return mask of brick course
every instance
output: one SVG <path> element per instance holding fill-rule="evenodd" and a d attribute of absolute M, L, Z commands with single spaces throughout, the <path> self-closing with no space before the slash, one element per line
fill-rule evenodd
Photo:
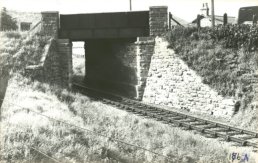
<path fill-rule="evenodd" d="M 46 12 L 41 12 L 41 16 L 42 28 L 41 27 L 42 31 L 41 30 L 42 34 L 46 35 L 51 36 L 56 39 L 58 38 L 59 21 L 59 12 L 53 11 L 50 11 Z"/>
<path fill-rule="evenodd" d="M 165 33 L 168 27 L 168 10 L 167 12 L 168 7 L 166 6 L 152 6 L 154 7 L 150 7 L 149 14 L 149 20 L 150 36 L 160 36 Z"/>

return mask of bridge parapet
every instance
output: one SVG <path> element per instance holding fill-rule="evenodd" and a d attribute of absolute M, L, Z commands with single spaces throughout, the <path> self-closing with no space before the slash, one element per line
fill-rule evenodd
<path fill-rule="evenodd" d="M 159 36 L 165 33 L 168 27 L 168 6 L 153 6 L 149 8 L 149 14 L 146 15 L 146 11 L 132 12 L 108 13 L 87 14 L 65 15 L 60 16 L 58 11 L 49 11 L 41 12 L 42 18 L 42 33 L 46 35 L 52 36 L 55 38 L 78 39 L 107 38 L 127 38 L 147 36 Z"/>
<path fill-rule="evenodd" d="M 59 77 L 65 85 L 69 85 L 71 80 L 72 68 L 72 52 L 71 41 L 85 41 L 86 47 L 86 75 L 86 79 L 91 79 L 95 82 L 99 80 L 99 85 L 104 86 L 109 84 L 115 88 L 122 90 L 121 92 L 127 92 L 129 96 L 141 99 L 143 95 L 148 74 L 149 67 L 154 50 L 155 42 L 153 37 L 162 35 L 167 31 L 168 17 L 167 6 L 153 6 L 147 11 L 111 13 L 84 14 L 68 15 L 62 15 L 60 16 L 58 12 L 42 12 L 42 34 L 53 37 L 57 42 L 56 57 L 51 61 L 58 63 L 57 70 L 59 74 L 55 77 Z M 121 87 L 118 86 L 120 83 Z"/>
<path fill-rule="evenodd" d="M 151 6 L 149 12 L 149 22 L 150 36 L 159 36 L 165 33 L 168 28 L 168 7 L 166 6 Z"/>
<path fill-rule="evenodd" d="M 56 39 L 58 38 L 59 22 L 59 12 L 57 11 L 44 11 L 46 12 L 41 12 L 42 19 L 41 17 L 42 25 L 42 29 L 41 27 L 42 31 L 42 34 L 54 37 Z"/>

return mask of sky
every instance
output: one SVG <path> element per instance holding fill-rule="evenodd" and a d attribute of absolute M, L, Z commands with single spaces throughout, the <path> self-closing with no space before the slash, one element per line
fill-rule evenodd
<path fill-rule="evenodd" d="M 129 11 L 129 0 L 0 0 L 0 7 L 5 7 L 9 10 L 25 11 L 30 12 L 53 11 L 58 11 L 62 14 L 88 13 L 107 12 Z M 150 6 L 168 6 L 168 10 L 174 15 L 183 19 L 189 22 L 196 18 L 197 14 L 199 14 L 203 3 L 208 3 L 210 9 L 211 7 L 211 0 L 132 0 L 132 11 L 148 10 Z M 258 0 L 214 0 L 215 6 L 215 15 L 222 15 L 227 12 L 228 16 L 233 16 L 237 17 L 239 8 L 249 6 L 258 6 Z"/>

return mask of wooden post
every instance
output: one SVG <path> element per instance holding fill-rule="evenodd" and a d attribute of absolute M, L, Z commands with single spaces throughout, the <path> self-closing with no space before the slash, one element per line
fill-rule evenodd
<path fill-rule="evenodd" d="M 201 17 L 198 13 L 197 18 L 197 27 L 199 30 L 200 26 L 200 21 Z"/>
<path fill-rule="evenodd" d="M 132 11 L 132 5 L 131 0 L 130 1 L 130 11 Z"/>
<path fill-rule="evenodd" d="M 215 19 L 214 6 L 214 0 L 211 0 L 212 14 L 212 28 L 216 27 L 215 26 Z"/>
<path fill-rule="evenodd" d="M 172 16 L 171 12 L 169 12 L 169 29 L 171 29 L 171 22 Z"/>
<path fill-rule="evenodd" d="M 223 25 L 226 25 L 228 23 L 228 19 L 227 14 L 226 12 L 223 16 Z"/>
<path fill-rule="evenodd" d="M 257 23 L 257 15 L 255 13 L 253 16 L 253 25 L 256 25 Z"/>

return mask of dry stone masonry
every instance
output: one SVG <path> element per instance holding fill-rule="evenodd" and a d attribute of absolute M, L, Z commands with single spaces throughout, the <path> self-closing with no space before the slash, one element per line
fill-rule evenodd
<path fill-rule="evenodd" d="M 72 71 L 73 67 L 72 69 L 72 44 L 70 40 L 68 39 L 58 39 L 57 42 L 57 51 L 59 58 L 58 57 L 60 66 L 58 69 L 60 72 L 61 73 L 57 75 L 60 76 L 62 81 L 62 85 L 65 87 L 71 87 Z"/>
<path fill-rule="evenodd" d="M 230 98 L 224 98 L 220 95 L 214 90 L 207 85 L 202 83 L 201 77 L 196 74 L 193 70 L 189 69 L 187 65 L 175 54 L 173 50 L 167 48 L 168 43 L 160 38 L 156 38 L 155 44 L 155 48 L 154 53 L 151 59 L 150 67 L 147 79 L 147 83 L 145 89 L 143 97 L 143 101 L 145 102 L 169 106 L 181 109 L 188 109 L 188 111 L 209 114 L 216 115 L 214 116 L 229 117 L 233 114 L 234 104 L 234 99 Z"/>
<path fill-rule="evenodd" d="M 71 43 L 69 39 L 58 39 L 59 17 L 59 12 L 42 12 L 41 15 L 42 16 L 41 21 L 41 29 L 40 33 L 44 35 L 51 36 L 52 39 L 49 42 L 45 47 L 40 62 L 36 65 L 32 65 L 28 66 L 25 70 L 27 75 L 31 77 L 40 81 L 58 85 L 64 87 L 68 87 L 71 81 L 72 67 L 72 48 Z"/>
<path fill-rule="evenodd" d="M 154 41 L 154 37 L 163 34 L 167 29 L 167 22 L 168 14 L 166 6 L 158 6 L 156 7 L 150 7 L 149 14 L 149 29 L 150 37 L 139 37 L 134 39 L 138 40 L 132 42 L 132 38 L 118 40 L 114 39 L 108 39 L 86 40 L 85 43 L 86 65 L 86 80 L 95 84 L 112 88 L 117 87 L 121 92 L 130 97 L 141 99 L 143 95 L 149 68 L 151 57 L 153 54 L 155 42 Z M 69 38 L 62 40 L 58 39 L 59 21 L 59 12 L 42 12 L 41 15 L 42 34 L 50 36 L 54 39 L 48 47 L 42 59 L 43 62 L 38 65 L 34 65 L 27 68 L 27 72 L 33 69 L 32 76 L 41 76 L 41 80 L 64 86 L 68 86 L 71 81 L 72 67 L 72 47 Z"/>
<path fill-rule="evenodd" d="M 138 83 L 136 86 L 136 93 L 137 91 L 136 98 L 138 99 L 142 99 L 143 94 L 146 83 L 146 81 L 148 74 L 150 64 L 152 55 L 153 55 L 155 42 L 153 37 L 138 37 L 136 42 L 137 48 L 136 56 L 137 60 L 137 73 Z"/>
<path fill-rule="evenodd" d="M 167 29 L 167 16 L 168 14 L 166 6 L 159 6 L 157 7 L 150 7 L 149 15 L 149 19 L 150 37 L 137 37 L 137 40 L 134 42 L 130 42 L 130 39 L 126 40 L 101 40 L 103 39 L 85 41 L 86 67 L 86 84 L 91 84 L 93 83 L 97 86 L 103 88 L 105 87 L 110 89 L 110 91 L 115 90 L 119 90 L 120 94 L 138 99 L 142 99 L 143 94 L 146 83 L 151 57 L 153 55 L 155 42 L 153 37 L 164 34 Z"/>
<path fill-rule="evenodd" d="M 141 100 L 145 102 L 169 106 L 181 109 L 186 109 L 192 112 L 211 114 L 216 116 L 229 117 L 233 114 L 235 102 L 233 98 L 224 98 L 207 85 L 202 83 L 202 79 L 192 70 L 171 50 L 167 48 L 168 43 L 161 38 L 155 36 L 161 36 L 167 31 L 168 14 L 166 6 L 150 7 L 149 14 L 149 37 L 138 37 L 136 41 L 130 38 L 124 39 L 105 39 L 89 40 L 85 41 L 86 67 L 86 81 L 105 86 L 112 89 L 119 89 L 124 95 Z M 48 82 L 53 83 L 67 87 L 71 83 L 72 67 L 72 46 L 69 39 L 58 39 L 59 20 L 59 16 L 58 12 L 42 12 L 42 34 L 52 36 L 53 39 L 47 48 L 43 56 L 41 65 L 35 65 L 34 68 L 37 75 L 44 75 L 43 79 Z"/>

